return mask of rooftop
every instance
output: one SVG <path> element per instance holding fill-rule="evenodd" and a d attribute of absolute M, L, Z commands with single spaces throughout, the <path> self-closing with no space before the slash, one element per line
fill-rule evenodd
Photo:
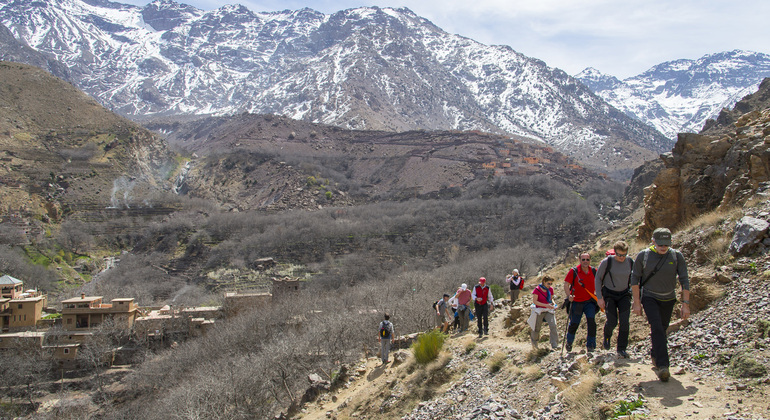
<path fill-rule="evenodd" d="M 0 279 L 0 285 L 12 285 L 19 284 L 23 283 L 23 282 L 15 278 L 8 275 L 3 275 Z"/>

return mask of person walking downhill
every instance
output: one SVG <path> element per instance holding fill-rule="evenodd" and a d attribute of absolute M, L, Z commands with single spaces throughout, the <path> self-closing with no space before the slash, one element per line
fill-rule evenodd
<path fill-rule="evenodd" d="M 459 320 L 459 332 L 461 333 L 467 331 L 469 327 L 469 323 L 470 309 L 469 305 L 472 298 L 472 292 L 468 289 L 467 284 L 463 283 L 454 295 L 458 305 L 457 309 Z"/>
<path fill-rule="evenodd" d="M 518 269 L 514 269 L 511 275 L 506 277 L 506 282 L 509 286 L 510 292 L 510 303 L 512 307 L 517 300 L 519 296 L 520 292 L 524 285 L 524 277 L 520 275 Z"/>
<path fill-rule="evenodd" d="M 530 327 L 532 328 L 531 337 L 532 348 L 537 349 L 540 335 L 540 331 L 543 321 L 548 323 L 550 330 L 550 345 L 552 350 L 558 349 L 558 334 L 555 316 L 554 290 L 553 289 L 554 279 L 549 276 L 544 276 L 538 286 L 533 291 L 533 304 Z"/>
<path fill-rule="evenodd" d="M 386 312 L 384 315 L 384 320 L 379 324 L 379 328 L 378 339 L 380 343 L 381 347 L 381 360 L 383 365 L 388 363 L 389 356 L 389 352 L 391 348 L 391 344 L 394 336 L 394 329 L 392 324 L 389 320 L 389 316 Z"/>
<path fill-rule="evenodd" d="M 597 270 L 595 282 L 595 287 L 597 302 L 600 308 L 605 310 L 606 318 L 602 343 L 604 350 L 609 350 L 612 337 L 615 327 L 619 325 L 617 343 L 617 354 L 623 358 L 628 358 L 627 350 L 630 327 L 631 297 L 630 284 L 634 260 L 628 256 L 628 244 L 623 241 L 617 241 L 613 247 L 614 255 L 608 255 L 600 264 Z"/>
<path fill-rule="evenodd" d="M 484 334 L 488 335 L 488 322 L 489 306 L 493 304 L 494 300 L 489 288 L 486 284 L 486 279 L 481 277 L 478 284 L 474 287 L 472 294 L 472 298 L 474 302 L 476 318 L 477 318 L 478 335 L 480 339 Z"/>
<path fill-rule="evenodd" d="M 588 352 L 594 351 L 596 347 L 596 327 L 595 316 L 598 307 L 596 303 L 596 297 L 594 293 L 595 287 L 595 279 L 596 269 L 590 266 L 590 254 L 584 253 L 580 255 L 580 264 L 570 269 L 565 278 L 564 283 L 564 290 L 570 303 L 568 331 L 566 339 L 566 348 L 568 352 L 572 350 L 572 345 L 583 314 L 585 314 L 587 325 L 587 330 L 586 347 Z"/>
<path fill-rule="evenodd" d="M 642 307 L 650 325 L 651 351 L 653 370 L 661 382 L 667 382 L 670 376 L 668 347 L 666 331 L 669 325 L 676 301 L 676 292 L 677 278 L 681 288 L 681 319 L 688 319 L 690 314 L 689 301 L 689 281 L 687 265 L 683 255 L 680 251 L 670 248 L 672 236 L 670 230 L 666 228 L 656 228 L 652 236 L 652 246 L 642 251 L 637 255 L 633 268 L 631 287 L 633 295 L 633 311 L 636 315 L 642 316 Z"/>

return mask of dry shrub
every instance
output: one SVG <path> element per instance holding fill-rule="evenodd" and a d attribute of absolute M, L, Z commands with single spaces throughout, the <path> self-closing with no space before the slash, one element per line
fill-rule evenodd
<path fill-rule="evenodd" d="M 505 353 L 495 353 L 490 357 L 488 358 L 487 363 L 490 373 L 496 373 L 500 371 L 503 367 L 507 358 Z"/>
<path fill-rule="evenodd" d="M 569 408 L 569 418 L 580 419 L 596 418 L 597 400 L 595 394 L 596 389 L 601 383 L 601 379 L 594 371 L 589 371 L 581 375 L 581 380 L 568 388 L 563 395 L 563 399 Z"/>

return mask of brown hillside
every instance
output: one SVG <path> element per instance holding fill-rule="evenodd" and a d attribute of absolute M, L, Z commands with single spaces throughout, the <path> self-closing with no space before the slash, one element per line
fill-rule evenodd
<path fill-rule="evenodd" d="M 277 210 L 295 207 L 308 208 L 326 205 L 348 205 L 355 202 L 416 197 L 452 197 L 475 180 L 505 176 L 546 175 L 576 189 L 591 181 L 603 179 L 600 175 L 584 168 L 568 157 L 549 148 L 504 136 L 478 132 L 440 131 L 414 131 L 399 133 L 376 131 L 355 131 L 268 115 L 241 114 L 233 117 L 209 118 L 188 122 L 153 122 L 146 127 L 165 134 L 170 146 L 195 155 L 182 190 L 192 196 L 213 199 L 238 210 L 255 209 Z"/>
<path fill-rule="evenodd" d="M 35 67 L 9 62 L 0 62 L 0 107 L 3 111 L 0 120 L 0 194 L 2 205 L 1 215 L 42 216 L 57 220 L 65 213 L 81 210 L 102 209 L 115 204 L 124 206 L 161 182 L 170 168 L 171 155 L 153 134 L 139 126 L 103 108 L 95 101 L 69 84 Z M 119 192 L 122 202 L 113 201 Z M 123 195 L 130 187 L 135 193 Z"/>

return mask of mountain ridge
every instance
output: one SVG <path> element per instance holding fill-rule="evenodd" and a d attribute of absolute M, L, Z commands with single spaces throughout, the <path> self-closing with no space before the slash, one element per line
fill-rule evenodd
<path fill-rule="evenodd" d="M 704 55 L 697 59 L 680 59 L 661 63 L 638 75 L 622 80 L 589 67 L 575 76 L 605 100 L 628 115 L 655 128 L 670 138 L 675 138 L 679 132 L 699 132 L 708 119 L 716 118 L 722 109 L 729 108 L 743 97 L 756 91 L 764 77 L 770 77 L 770 55 L 751 51 L 734 50 Z"/>
<path fill-rule="evenodd" d="M 19 38 L 35 48 L 52 53 L 72 70 L 74 83 L 109 108 L 138 119 L 146 115 L 270 113 L 347 128 L 404 131 L 417 129 L 474 130 L 523 136 L 546 143 L 581 160 L 593 169 L 624 179 L 639 164 L 670 148 L 673 143 L 652 129 L 620 113 L 567 74 L 505 46 L 487 46 L 464 37 L 447 33 L 408 9 L 376 8 L 350 9 L 327 15 L 308 9 L 257 14 L 241 6 L 227 6 L 207 12 L 166 0 L 153 2 L 143 8 L 112 3 L 107 10 L 98 3 L 66 0 L 22 13 L 19 2 L 1 0 L 0 20 Z"/>

